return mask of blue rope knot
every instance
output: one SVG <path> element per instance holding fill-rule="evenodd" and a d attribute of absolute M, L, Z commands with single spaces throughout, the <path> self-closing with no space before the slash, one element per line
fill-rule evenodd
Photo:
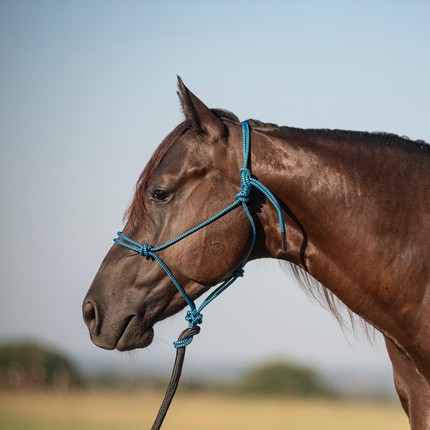
<path fill-rule="evenodd" d="M 186 340 L 178 341 L 173 342 L 174 347 L 176 348 L 180 348 L 188 346 L 192 341 L 193 340 L 193 336 L 190 337 L 185 339 Z"/>
<path fill-rule="evenodd" d="M 144 245 L 143 244 L 139 250 L 139 253 L 140 255 L 145 257 L 148 258 L 150 257 L 150 253 L 152 252 L 153 246 L 150 245 L 146 243 Z"/>
<path fill-rule="evenodd" d="M 241 168 L 239 172 L 241 177 L 241 190 L 236 196 L 236 200 L 238 200 L 241 202 L 248 202 L 249 200 L 249 194 L 250 196 L 252 186 L 251 181 L 251 173 L 249 169 L 245 168 Z"/>
<path fill-rule="evenodd" d="M 241 190 L 235 197 L 237 201 L 243 202 L 245 203 L 249 201 L 249 193 L 244 192 L 246 191 Z"/>
<path fill-rule="evenodd" d="M 187 321 L 191 324 L 189 325 L 195 326 L 199 324 L 202 324 L 202 320 L 203 316 L 199 311 L 195 309 L 196 310 L 188 310 L 185 319 Z"/>
<path fill-rule="evenodd" d="M 244 275 L 244 269 L 239 267 L 240 268 L 238 268 L 234 270 L 233 275 L 235 278 L 239 277 L 243 277 Z"/>

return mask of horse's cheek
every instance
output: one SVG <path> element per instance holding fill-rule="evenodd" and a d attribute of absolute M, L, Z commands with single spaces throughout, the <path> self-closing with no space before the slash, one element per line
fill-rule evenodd
<path fill-rule="evenodd" d="M 247 228 L 246 221 L 235 225 L 224 224 L 218 229 L 211 229 L 206 232 L 203 240 L 196 240 L 195 243 L 184 243 L 180 253 L 179 262 L 177 269 L 181 274 L 190 279 L 205 285 L 212 285 L 221 281 L 230 275 L 243 261 L 251 244 L 250 233 Z"/>

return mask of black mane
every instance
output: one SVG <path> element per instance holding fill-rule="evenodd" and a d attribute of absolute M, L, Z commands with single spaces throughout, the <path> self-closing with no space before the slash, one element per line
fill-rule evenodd
<path fill-rule="evenodd" d="M 291 135 L 298 134 L 307 136 L 311 138 L 318 137 L 324 137 L 339 140 L 375 143 L 412 149 L 425 152 L 430 154 L 430 145 L 423 140 L 412 140 L 405 136 L 400 136 L 392 133 L 380 132 L 371 132 L 351 131 L 335 129 L 303 129 L 285 126 L 281 126 L 271 123 L 265 123 L 261 121 L 253 119 L 245 120 L 251 128 L 272 131 L 284 132 Z M 224 118 L 228 119 L 239 124 L 240 122 L 236 115 L 226 110 L 218 109 L 211 109 L 214 114 L 221 119 Z"/>

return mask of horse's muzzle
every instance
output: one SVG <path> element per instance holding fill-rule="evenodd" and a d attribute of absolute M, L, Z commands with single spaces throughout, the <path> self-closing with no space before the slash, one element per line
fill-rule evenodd
<path fill-rule="evenodd" d="M 154 332 L 152 327 L 148 327 L 144 320 L 143 316 L 134 314 L 124 316 L 119 319 L 117 314 L 115 318 L 109 318 L 109 314 L 104 314 L 94 301 L 86 299 L 83 305 L 83 318 L 88 328 L 92 342 L 103 349 L 125 351 L 140 348 L 144 348 L 150 345 L 154 336 Z"/>

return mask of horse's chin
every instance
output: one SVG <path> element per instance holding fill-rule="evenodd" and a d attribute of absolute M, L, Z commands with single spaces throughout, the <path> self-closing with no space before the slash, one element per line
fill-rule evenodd
<path fill-rule="evenodd" d="M 140 348 L 145 348 L 151 344 L 153 340 L 154 336 L 154 331 L 152 327 L 142 328 L 142 322 L 138 317 L 134 317 L 126 327 L 124 331 L 116 344 L 115 348 L 119 351 L 127 351 Z"/>

